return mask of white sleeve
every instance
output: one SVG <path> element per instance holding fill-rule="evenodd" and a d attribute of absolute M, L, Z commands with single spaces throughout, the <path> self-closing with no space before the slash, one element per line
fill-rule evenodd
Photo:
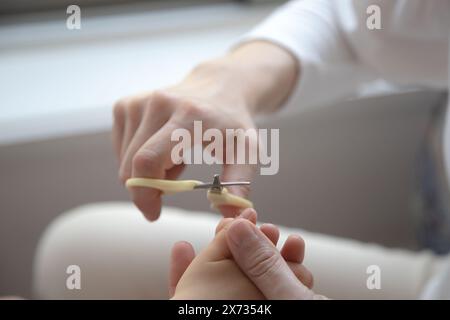
<path fill-rule="evenodd" d="M 343 33 L 339 28 L 338 15 L 333 0 L 317 0 L 307 1 L 291 1 L 278 9 L 262 23 L 243 37 L 242 41 L 255 40 L 255 39 L 266 40 L 277 44 L 289 50 L 300 62 L 301 76 L 286 106 L 289 110 L 294 103 L 297 109 L 298 105 L 305 106 L 324 104 L 356 92 L 359 84 L 374 80 L 372 75 L 365 66 L 359 63 Z"/>
<path fill-rule="evenodd" d="M 289 2 L 278 9 L 263 22 L 243 37 L 240 41 L 265 40 L 278 44 L 288 50 L 299 60 L 301 73 L 296 87 L 287 103 L 287 108 L 321 105 L 356 94 L 360 87 L 380 78 L 403 85 L 422 85 L 446 88 L 448 77 L 445 66 L 448 62 L 446 51 L 448 47 L 448 23 L 450 4 L 448 0 L 433 1 L 411 0 L 407 1 L 377 0 L 372 1 L 352 0 L 299 0 Z M 383 24 L 382 30 L 370 30 L 367 26 L 367 9 L 371 3 L 375 3 L 380 7 Z M 421 41 L 426 38 L 425 46 Z"/>

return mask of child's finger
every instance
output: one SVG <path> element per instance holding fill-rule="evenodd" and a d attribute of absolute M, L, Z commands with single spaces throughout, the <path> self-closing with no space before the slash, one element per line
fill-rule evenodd
<path fill-rule="evenodd" d="M 312 289 L 314 281 L 312 273 L 303 265 L 298 263 L 291 262 L 287 262 L 288 265 L 295 275 L 304 285 L 310 289 Z"/>
<path fill-rule="evenodd" d="M 250 221 L 254 224 L 256 224 L 257 219 L 257 215 L 256 211 L 252 208 L 247 208 L 237 217 L 246 219 Z M 216 228 L 215 233 L 216 235 L 226 226 L 233 221 L 234 218 L 223 218 L 219 223 Z"/>
<path fill-rule="evenodd" d="M 261 224 L 260 230 L 269 238 L 272 243 L 276 246 L 279 239 L 279 234 L 280 236 L 279 230 L 275 225 L 271 224 L 263 224 L 262 226 Z"/>
<path fill-rule="evenodd" d="M 300 236 L 296 235 L 289 235 L 289 236 L 285 242 L 281 250 L 281 254 L 286 261 L 298 263 L 302 263 L 304 258 L 305 249 L 305 245 L 304 241 Z"/>
<path fill-rule="evenodd" d="M 172 250 L 170 262 L 169 283 L 169 296 L 171 297 L 175 294 L 175 290 L 178 283 L 180 279 L 192 261 L 195 257 L 195 253 L 193 248 L 191 244 L 185 241 L 181 241 L 174 244 Z"/>
<path fill-rule="evenodd" d="M 222 205 L 218 206 L 219 211 L 221 212 L 223 216 L 227 218 L 232 217 L 234 217 L 233 218 L 237 216 L 241 213 L 242 210 L 243 209 L 238 207 L 229 205 Z"/>
<path fill-rule="evenodd" d="M 251 223 L 244 219 L 236 219 L 227 227 L 226 237 L 226 241 L 234 259 L 242 271 L 259 289 L 264 296 L 268 299 L 314 299 L 314 293 L 307 288 L 295 275 L 277 249 L 269 239 L 263 234 L 261 230 Z"/>
<path fill-rule="evenodd" d="M 239 216 L 237 217 L 243 218 L 248 220 L 254 224 L 256 224 L 257 218 L 257 212 L 252 208 L 248 208 L 244 210 L 243 210 Z"/>
<path fill-rule="evenodd" d="M 207 261 L 215 261 L 223 259 L 227 259 L 231 257 L 231 253 L 229 250 L 226 240 L 225 232 L 220 232 L 227 229 L 232 222 L 237 219 L 244 219 L 250 221 L 255 226 L 257 219 L 257 215 L 256 211 L 252 208 L 246 208 L 237 218 L 224 218 L 221 220 L 216 228 L 216 236 L 207 248 L 206 248 L 204 257 L 207 257 Z"/>
<path fill-rule="evenodd" d="M 217 226 L 215 231 L 215 235 L 217 235 L 223 228 L 234 220 L 234 218 L 225 218 L 221 219 L 221 220 Z"/>

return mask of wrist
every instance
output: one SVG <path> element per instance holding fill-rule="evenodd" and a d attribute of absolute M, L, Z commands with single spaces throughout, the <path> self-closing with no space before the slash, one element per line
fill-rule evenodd
<path fill-rule="evenodd" d="M 232 106 L 238 108 L 243 108 L 250 113 L 256 113 L 257 109 L 256 98 L 258 92 L 252 92 L 252 88 L 245 80 L 244 71 L 236 64 L 230 61 L 228 57 L 222 57 L 216 59 L 204 62 L 195 67 L 181 83 L 176 87 L 181 88 L 187 94 L 191 92 L 201 93 L 201 96 L 211 101 L 216 105 L 222 105 L 226 107 Z"/>
<path fill-rule="evenodd" d="M 298 61 L 288 51 L 272 43 L 259 41 L 244 44 L 223 57 L 201 63 L 191 71 L 188 75 L 177 87 L 187 94 L 194 92 L 199 93 L 210 100 L 223 105 L 243 106 L 251 115 L 274 111 L 278 109 L 289 96 L 297 80 L 299 73 Z"/>
<path fill-rule="evenodd" d="M 287 50 L 273 43 L 264 41 L 252 41 L 241 45 L 234 49 L 226 58 L 229 64 L 233 66 L 235 74 L 239 76 L 244 90 L 244 94 L 247 98 L 249 107 L 252 113 L 260 113 L 276 111 L 285 101 L 290 95 L 296 83 L 300 73 L 297 59 Z"/>

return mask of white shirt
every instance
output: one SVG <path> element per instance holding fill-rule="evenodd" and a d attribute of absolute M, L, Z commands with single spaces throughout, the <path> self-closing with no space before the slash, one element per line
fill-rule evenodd
<path fill-rule="evenodd" d="M 245 36 L 243 40 L 254 39 L 268 40 L 288 49 L 300 62 L 300 79 L 285 108 L 298 108 L 329 103 L 356 93 L 366 84 L 381 78 L 398 85 L 417 86 L 441 90 L 449 90 L 450 0 L 305 0 L 290 2 L 276 11 L 265 21 Z M 450 265 L 428 285 L 422 296 L 426 298 L 449 298 L 450 286 Z M 444 154 L 446 163 L 448 181 L 450 181 L 450 112 L 447 112 L 446 127 L 444 135 Z M 380 13 L 381 29 L 370 29 L 367 24 L 370 17 L 374 18 L 370 5 L 376 5 Z"/>
<path fill-rule="evenodd" d="M 295 106 L 324 104 L 357 92 L 361 86 L 380 78 L 402 85 L 413 85 L 441 89 L 448 89 L 448 58 L 450 27 L 450 0 L 305 0 L 303 1 L 291 1 L 274 12 L 271 16 L 244 37 L 248 39 L 264 39 L 279 44 L 292 52 L 298 59 L 301 65 L 301 78 L 290 100 Z M 381 30 L 371 30 L 365 25 L 370 14 L 365 12 L 369 6 L 375 4 L 380 8 Z"/>

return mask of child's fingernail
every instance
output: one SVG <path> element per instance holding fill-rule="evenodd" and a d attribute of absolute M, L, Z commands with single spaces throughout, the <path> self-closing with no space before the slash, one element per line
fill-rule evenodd
<path fill-rule="evenodd" d="M 254 213 L 254 210 L 250 208 L 248 209 L 246 209 L 242 211 L 238 217 L 246 219 L 250 219 Z"/>

